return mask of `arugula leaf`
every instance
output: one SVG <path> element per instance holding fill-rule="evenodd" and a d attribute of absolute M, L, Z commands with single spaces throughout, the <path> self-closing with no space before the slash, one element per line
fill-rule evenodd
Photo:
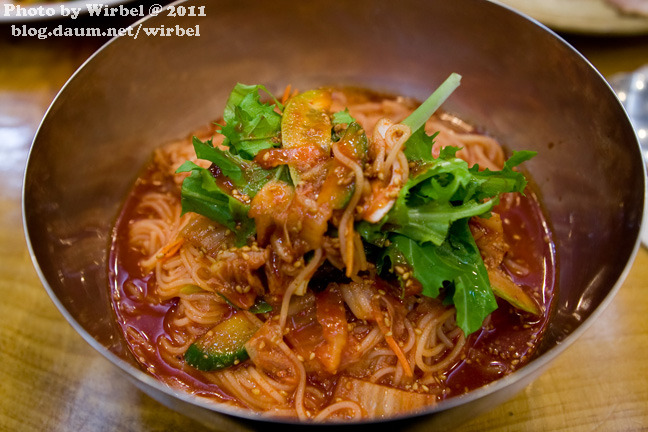
<path fill-rule="evenodd" d="M 431 243 L 420 243 L 408 237 L 398 234 L 390 236 L 390 243 L 385 252 L 394 267 L 404 259 L 411 268 L 414 276 L 423 286 L 423 295 L 436 298 L 445 294 L 445 303 L 454 304 L 457 311 L 457 325 L 468 335 L 480 329 L 484 319 L 498 307 L 490 286 L 488 274 L 468 226 L 468 219 L 462 219 L 453 224 L 447 241 L 438 246 Z"/>
<path fill-rule="evenodd" d="M 431 242 L 437 245 L 441 245 L 448 235 L 449 229 L 453 222 L 474 216 L 483 214 L 487 212 L 493 207 L 495 200 L 491 200 L 483 203 L 478 203 L 474 201 L 455 207 L 448 203 L 442 203 L 432 202 L 423 206 L 411 208 L 407 208 L 402 212 L 407 216 L 398 219 L 399 225 L 392 231 L 405 235 L 414 240 L 421 242 Z M 403 219 L 407 220 L 407 224 L 402 224 Z"/>
<path fill-rule="evenodd" d="M 538 153 L 533 151 L 514 151 L 510 158 L 506 161 L 501 171 L 492 171 L 488 169 L 480 171 L 477 165 L 473 166 L 470 170 L 475 177 L 483 181 L 480 185 L 480 187 L 475 193 L 476 199 L 483 199 L 498 193 L 503 190 L 509 190 L 522 192 L 526 186 L 527 182 L 525 177 L 520 173 L 513 170 L 514 167 L 534 157 Z"/>
<path fill-rule="evenodd" d="M 423 127 L 421 127 L 410 135 L 405 144 L 404 153 L 407 159 L 414 162 L 418 161 L 427 162 L 431 162 L 435 159 L 432 155 L 432 147 L 435 139 L 439 132 L 437 131 L 431 136 L 426 133 Z"/>
<path fill-rule="evenodd" d="M 417 169 L 401 190 L 393 207 L 377 225 L 362 221 L 356 225 L 356 230 L 367 243 L 385 248 L 377 263 L 378 272 L 386 270 L 385 261 L 391 262 L 392 269 L 397 264 L 405 263 L 412 269 L 413 275 L 423 286 L 423 295 L 436 298 L 443 296 L 445 304 L 454 304 L 457 310 L 457 323 L 467 335 L 479 329 L 485 317 L 493 311 L 497 306 L 483 261 L 468 226 L 469 219 L 474 216 L 488 216 L 492 208 L 498 201 L 499 194 L 507 192 L 523 192 L 527 184 L 524 176 L 512 168 L 534 156 L 536 152 L 515 152 L 500 171 L 479 171 L 478 167 L 469 168 L 466 162 L 456 157 L 457 148 L 443 148 L 438 158 L 427 160 L 427 151 L 419 151 L 424 157 L 420 159 Z"/>
<path fill-rule="evenodd" d="M 431 242 L 440 246 L 448 235 L 451 224 L 460 219 L 487 215 L 497 202 L 499 194 L 509 192 L 523 192 L 527 182 L 522 174 L 512 169 L 515 165 L 533 157 L 534 152 L 519 152 L 506 162 L 504 169 L 500 171 L 478 171 L 478 167 L 469 168 L 466 162 L 455 157 L 456 149 L 443 150 L 438 158 L 421 166 L 416 175 L 408 180 L 401 190 L 394 206 L 386 216 L 385 222 L 393 226 L 392 231 L 405 235 L 419 242 Z"/>
<path fill-rule="evenodd" d="M 259 91 L 263 90 L 270 94 L 264 86 L 258 85 L 250 86 L 238 83 L 228 98 L 223 117 L 226 123 L 219 132 L 225 136 L 225 145 L 229 145 L 229 152 L 213 146 L 213 139 L 203 142 L 195 136 L 192 140 L 197 158 L 211 162 L 227 180 L 241 193 L 251 198 L 271 179 L 281 177 L 284 171 L 281 167 L 266 170 L 252 160 L 259 150 L 279 145 L 281 115 L 274 110 L 284 108 L 275 98 L 275 105 L 261 104 Z M 253 219 L 248 217 L 249 205 L 233 197 L 229 191 L 222 188 L 223 181 L 217 181 L 211 169 L 205 169 L 187 160 L 176 172 L 191 172 L 183 182 L 181 193 L 182 213 L 193 212 L 201 214 L 227 227 L 236 234 L 236 243 L 240 245 L 245 244 L 249 236 L 255 233 L 255 224 Z"/>
<path fill-rule="evenodd" d="M 200 159 L 207 160 L 219 167 L 222 173 L 236 183 L 240 183 L 244 180 L 241 161 L 235 160 L 236 156 L 213 146 L 213 140 L 211 139 L 206 142 L 204 142 L 194 136 L 193 139 L 193 145 L 196 156 Z"/>
<path fill-rule="evenodd" d="M 182 214 L 193 212 L 201 214 L 225 226 L 236 234 L 236 244 L 245 244 L 248 238 L 255 230 L 254 220 L 248 217 L 249 206 L 234 198 L 221 190 L 211 172 L 188 160 L 178 168 L 177 173 L 186 172 L 192 173 L 183 181 L 181 192 L 181 198 Z"/>
<path fill-rule="evenodd" d="M 226 137 L 225 145 L 229 146 L 231 152 L 239 155 L 245 159 L 252 159 L 260 150 L 280 146 L 281 115 L 275 111 L 276 107 L 283 110 L 283 107 L 263 85 L 248 85 L 237 83 L 229 97 L 225 107 L 223 117 L 225 124 L 219 132 Z M 275 105 L 260 103 L 260 90 L 264 91 L 274 98 Z"/>

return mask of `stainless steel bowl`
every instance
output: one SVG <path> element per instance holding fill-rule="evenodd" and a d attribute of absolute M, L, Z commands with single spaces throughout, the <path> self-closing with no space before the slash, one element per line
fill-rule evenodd
<path fill-rule="evenodd" d="M 54 101 L 37 133 L 27 166 L 24 189 L 24 222 L 33 260 L 48 293 L 72 326 L 99 352 L 124 372 L 140 389 L 167 405 L 194 418 L 230 430 L 253 429 L 270 421 L 251 414 L 219 409 L 162 385 L 141 370 L 129 352 L 112 311 L 108 283 L 108 248 L 113 224 L 124 197 L 154 147 L 182 136 L 219 116 L 234 82 L 261 83 L 276 91 L 289 83 L 300 89 L 326 84 L 358 85 L 422 99 L 452 71 L 463 75 L 462 85 L 453 95 L 445 108 L 498 137 L 508 149 L 534 149 L 540 154 L 526 165 L 549 217 L 557 249 L 558 287 L 555 310 L 537 357 L 518 371 L 486 387 L 440 403 L 423 415 L 401 417 L 389 428 L 445 428 L 475 416 L 509 398 L 538 376 L 596 317 L 618 289 L 637 250 L 644 198 L 644 170 L 638 142 L 623 108 L 604 80 L 577 52 L 549 30 L 507 8 L 486 1 L 464 0 L 435 0 L 277 1 L 267 2 L 226 0 L 205 3 L 205 17 L 170 17 L 165 13 L 143 20 L 142 27 L 199 28 L 199 37 L 120 37 L 107 44 L 76 72 Z"/>

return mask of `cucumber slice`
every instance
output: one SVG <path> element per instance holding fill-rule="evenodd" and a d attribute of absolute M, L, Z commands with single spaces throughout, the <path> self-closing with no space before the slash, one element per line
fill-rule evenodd
<path fill-rule="evenodd" d="M 213 371 L 229 367 L 248 358 L 248 354 L 244 346 L 247 341 L 255 334 L 259 327 L 252 322 L 241 312 L 236 312 L 229 318 L 215 326 L 193 343 L 184 354 L 185 361 L 191 366 L 202 371 Z"/>
<path fill-rule="evenodd" d="M 328 113 L 332 102 L 330 92 L 323 89 L 317 89 L 302 93 L 289 100 L 284 109 L 281 124 L 282 148 L 296 148 L 304 146 L 313 146 L 321 148 L 324 153 L 329 154 L 332 142 L 331 133 L 331 123 Z M 289 169 L 294 185 L 299 184 L 302 173 L 294 165 L 289 165 Z"/>

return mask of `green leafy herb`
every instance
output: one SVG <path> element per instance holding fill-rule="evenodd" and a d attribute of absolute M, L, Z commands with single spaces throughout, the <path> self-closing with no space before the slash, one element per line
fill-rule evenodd
<path fill-rule="evenodd" d="M 431 136 L 427 135 L 424 128 L 420 127 L 417 131 L 413 132 L 407 141 L 404 149 L 404 153 L 408 160 L 412 162 L 430 162 L 434 161 L 431 150 L 434 143 L 434 138 L 439 134 L 436 132 Z"/>
<path fill-rule="evenodd" d="M 419 242 L 432 242 L 439 247 L 448 236 L 448 232 L 453 222 L 475 216 L 486 216 L 497 202 L 498 195 L 507 192 L 523 192 L 527 182 L 522 174 L 511 169 L 516 165 L 534 156 L 535 152 L 516 152 L 506 163 L 502 171 L 479 171 L 477 167 L 469 168 L 467 162 L 454 157 L 457 148 L 445 148 L 437 158 L 420 166 L 415 175 L 408 180 L 401 190 L 393 207 L 377 227 L 373 228 L 363 225 L 359 231 L 366 240 L 375 244 L 386 237 L 379 232 L 389 231 L 402 234 Z"/>
<path fill-rule="evenodd" d="M 226 123 L 219 132 L 226 137 L 225 145 L 229 146 L 231 152 L 240 155 L 245 159 L 252 159 L 260 150 L 280 146 L 281 115 L 274 110 L 284 108 L 263 85 L 248 85 L 237 83 L 230 95 L 225 107 L 223 119 Z M 276 105 L 265 104 L 260 101 L 260 90 L 266 91 L 273 99 Z"/>
<path fill-rule="evenodd" d="M 467 219 L 463 219 L 452 225 L 451 232 L 447 240 L 440 247 L 430 243 L 420 243 L 408 237 L 398 234 L 390 236 L 390 244 L 384 252 L 394 266 L 404 261 L 411 266 L 413 275 L 423 286 L 423 295 L 436 298 L 444 295 L 446 303 L 455 305 L 457 312 L 457 323 L 467 335 L 479 329 L 485 317 L 497 308 L 497 304 L 489 284 L 488 275 L 480 254 L 468 227 Z"/>
<path fill-rule="evenodd" d="M 447 304 L 454 304 L 457 310 L 457 323 L 467 335 L 479 329 L 485 317 L 497 307 L 483 261 L 468 227 L 468 220 L 474 216 L 488 216 L 499 195 L 506 192 L 523 192 L 527 182 L 523 175 L 513 170 L 514 166 L 534 156 L 535 152 L 516 152 L 506 163 L 502 171 L 479 171 L 477 167 L 469 168 L 466 162 L 454 157 L 457 149 L 444 149 L 438 158 L 423 164 L 402 188 L 394 206 L 380 224 L 359 223 L 358 232 L 366 241 L 379 246 L 389 244 L 383 254 L 383 260 L 388 258 L 393 266 L 404 262 L 411 267 L 414 277 L 423 285 L 423 294 L 435 298 L 443 296 Z"/>
<path fill-rule="evenodd" d="M 245 244 L 247 239 L 255 230 L 254 220 L 248 217 L 249 206 L 227 194 L 220 188 L 211 172 L 187 160 L 176 172 L 188 172 L 192 173 L 183 181 L 181 193 L 182 214 L 193 212 L 203 215 L 215 221 L 228 228 L 236 234 L 236 244 Z"/>
<path fill-rule="evenodd" d="M 349 124 L 357 121 L 351 116 L 351 115 L 346 107 L 343 111 L 339 111 L 333 114 L 332 117 L 332 123 L 333 127 L 340 124 Z"/>
<path fill-rule="evenodd" d="M 181 193 L 182 213 L 193 212 L 201 214 L 227 227 L 236 234 L 236 244 L 244 244 L 255 231 L 254 219 L 248 217 L 249 204 L 232 196 L 230 191 L 223 187 L 225 181 L 233 185 L 242 196 L 253 197 L 263 186 L 269 180 L 282 177 L 283 168 L 266 170 L 251 160 L 261 150 L 279 145 L 281 115 L 274 110 L 284 108 L 262 85 L 246 85 L 237 83 L 230 95 L 225 108 L 223 117 L 226 123 L 219 132 L 225 136 L 224 144 L 230 148 L 228 152 L 214 146 L 211 139 L 205 142 L 193 137 L 193 144 L 196 155 L 199 159 L 210 161 L 217 170 L 205 169 L 187 160 L 176 172 L 190 172 L 189 176 L 184 180 Z M 260 101 L 260 90 L 267 92 L 274 99 L 275 105 L 265 104 Z M 220 182 L 216 180 L 217 171 L 224 177 Z"/>
<path fill-rule="evenodd" d="M 446 304 L 453 304 L 457 310 L 457 323 L 467 335 L 479 329 L 485 319 L 497 306 L 483 261 L 468 226 L 469 219 L 475 216 L 488 217 L 500 194 L 508 192 L 523 192 L 527 184 L 524 176 L 512 168 L 534 156 L 536 152 L 514 152 L 501 171 L 480 170 L 478 166 L 471 167 L 463 160 L 456 158 L 457 148 L 447 147 L 441 150 L 438 158 L 432 157 L 432 147 L 437 134 L 427 135 L 423 126 L 427 120 L 459 85 L 461 76 L 452 74 L 422 105 L 403 121 L 413 132 L 405 145 L 404 153 L 409 161 L 414 163 L 410 177 L 401 190 L 393 207 L 379 223 L 359 222 L 355 228 L 366 242 L 378 248 L 378 272 L 386 271 L 388 261 L 392 270 L 397 265 L 405 265 L 412 269 L 413 276 L 422 284 L 423 295 L 443 299 Z"/>
<path fill-rule="evenodd" d="M 193 139 L 193 145 L 195 153 L 198 159 L 207 160 L 218 166 L 222 173 L 236 183 L 240 184 L 244 181 L 242 162 L 239 157 L 228 152 L 222 150 L 213 146 L 213 140 L 211 139 L 206 142 L 200 140 L 194 136 Z"/>
<path fill-rule="evenodd" d="M 216 179 L 212 170 L 203 168 L 188 160 L 178 168 L 177 173 L 186 172 L 192 173 L 183 182 L 181 192 L 182 213 L 193 212 L 201 214 L 227 227 L 235 233 L 237 244 L 244 244 L 255 231 L 254 219 L 248 217 L 249 205 L 230 195 Z M 253 161 L 246 160 L 239 156 L 214 147 L 211 140 L 204 142 L 194 136 L 193 143 L 195 152 L 198 158 L 211 162 L 222 174 L 242 194 L 252 198 L 266 182 L 280 175 L 280 169 L 265 170 Z"/>
<path fill-rule="evenodd" d="M 485 317 L 497 307 L 483 261 L 468 227 L 468 220 L 474 216 L 488 216 L 500 193 L 511 192 L 523 192 L 526 182 L 523 175 L 511 169 L 516 165 L 532 157 L 534 152 L 515 152 L 501 171 L 479 171 L 477 167 L 469 168 L 466 162 L 454 157 L 456 149 L 444 149 L 438 158 L 421 166 L 416 174 L 403 187 L 394 206 L 380 224 L 359 224 L 358 231 L 366 241 L 376 245 L 390 244 L 383 253 L 383 259 L 388 258 L 392 266 L 404 262 L 411 267 L 414 277 L 422 284 L 424 295 L 436 298 L 442 295 L 447 303 L 454 304 L 457 310 L 457 323 L 467 335 L 479 329 Z"/>
<path fill-rule="evenodd" d="M 352 117 L 347 108 L 346 107 L 343 111 L 339 111 L 334 113 L 331 117 L 332 127 L 332 140 L 336 142 L 340 141 L 345 132 L 345 128 L 353 124 L 358 122 Z"/>
<path fill-rule="evenodd" d="M 408 161 L 413 163 L 409 179 L 402 188 L 392 208 L 379 223 L 357 222 L 355 228 L 376 260 L 378 271 L 383 272 L 397 265 L 407 265 L 423 288 L 423 295 L 443 299 L 444 303 L 454 305 L 457 310 L 457 323 L 467 335 L 479 329 L 485 317 L 497 307 L 485 267 L 468 225 L 469 218 L 476 216 L 488 217 L 500 194 L 508 192 L 524 192 L 527 179 L 513 168 L 535 156 L 535 152 L 514 152 L 501 171 L 481 170 L 456 157 L 457 148 L 448 147 L 441 150 L 438 158 L 434 158 L 431 151 L 436 135 L 427 135 L 423 126 L 427 120 L 459 85 L 462 76 L 453 73 L 422 105 L 402 122 L 414 131 L 405 145 L 404 151 Z M 197 156 L 214 164 L 208 170 L 190 162 L 183 164 L 177 171 L 190 173 L 182 185 L 182 213 L 192 211 L 202 214 L 231 229 L 236 235 L 238 244 L 243 244 L 255 231 L 254 220 L 248 217 L 249 201 L 235 199 L 223 184 L 233 185 L 239 192 L 252 198 L 268 180 L 289 176 L 284 166 L 266 171 L 252 160 L 260 150 L 280 146 L 281 127 L 283 106 L 275 99 L 275 105 L 260 103 L 260 90 L 267 91 L 263 86 L 237 84 L 229 97 L 224 114 L 225 125 L 220 132 L 224 135 L 229 152 L 213 146 L 212 140 L 203 142 L 194 137 L 194 146 Z M 355 124 L 355 119 L 346 110 L 334 114 L 331 119 L 332 139 L 339 142 L 345 129 Z M 254 305 L 257 314 L 268 310 L 265 304 Z"/>

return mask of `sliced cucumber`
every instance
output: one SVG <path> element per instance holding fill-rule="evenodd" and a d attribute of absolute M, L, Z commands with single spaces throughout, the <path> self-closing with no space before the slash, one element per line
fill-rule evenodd
<path fill-rule="evenodd" d="M 512 305 L 517 308 L 535 315 L 540 315 L 541 311 L 536 301 L 535 301 L 517 285 L 500 269 L 489 269 L 488 274 L 493 293 L 497 296 L 503 299 Z"/>
<path fill-rule="evenodd" d="M 296 148 L 304 146 L 313 146 L 321 148 L 325 154 L 329 154 L 332 142 L 331 133 L 331 123 L 328 112 L 332 103 L 330 91 L 318 89 L 302 93 L 289 100 L 284 109 L 281 124 L 282 147 L 287 148 Z M 297 167 L 289 164 L 290 173 L 294 184 L 298 184 L 302 174 Z"/>
<path fill-rule="evenodd" d="M 248 354 L 244 346 L 247 341 L 255 334 L 259 327 L 247 318 L 243 312 L 235 312 L 232 316 L 215 326 L 193 343 L 186 351 L 184 357 L 187 364 L 201 371 L 213 371 L 229 367 L 248 358 Z"/>

